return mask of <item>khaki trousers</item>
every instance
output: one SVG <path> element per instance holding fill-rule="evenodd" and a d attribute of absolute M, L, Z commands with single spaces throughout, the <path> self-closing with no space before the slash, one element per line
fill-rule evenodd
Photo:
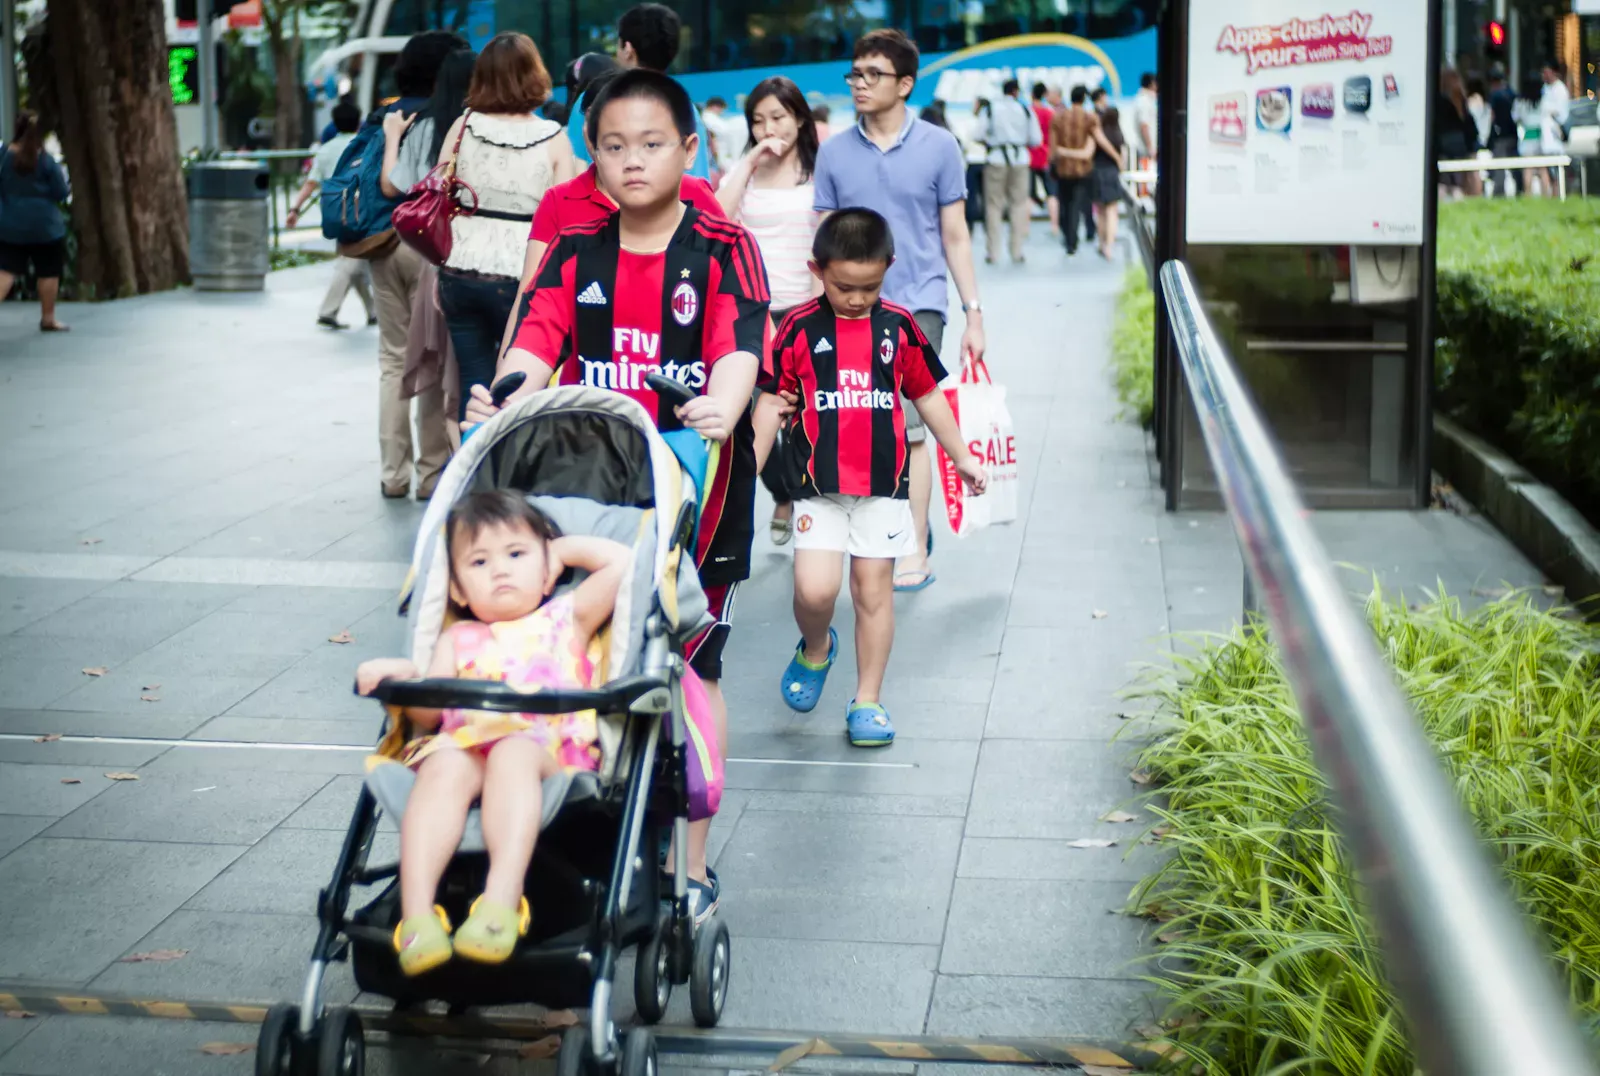
<path fill-rule="evenodd" d="M 985 227 L 988 259 L 992 262 L 998 259 L 1000 251 L 1000 227 L 1008 207 L 1010 211 L 1010 253 L 1013 260 L 1021 260 L 1031 221 L 1031 205 L 1029 193 L 1031 173 L 1026 157 L 1018 164 L 986 164 L 984 172 L 984 195 L 986 207 Z"/>
<path fill-rule="evenodd" d="M 369 320 L 375 315 L 368 265 L 364 260 L 340 256 L 335 259 L 335 271 L 319 311 L 319 319 L 336 319 L 348 293 L 352 288 L 356 290 Z"/>
<path fill-rule="evenodd" d="M 370 261 L 379 327 L 379 430 L 381 478 L 385 493 L 403 496 L 411 485 L 413 474 L 413 440 L 411 401 L 401 395 L 414 297 L 424 263 L 419 253 L 400 243 L 391 254 Z M 430 494 L 451 454 L 452 444 L 444 411 L 442 387 L 437 386 L 416 396 L 416 489 L 421 494 Z"/>

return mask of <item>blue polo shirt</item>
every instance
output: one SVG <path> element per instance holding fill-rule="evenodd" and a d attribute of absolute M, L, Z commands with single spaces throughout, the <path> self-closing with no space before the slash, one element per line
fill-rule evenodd
<path fill-rule="evenodd" d="M 699 145 L 695 157 L 685 174 L 710 181 L 707 133 L 697 107 L 695 111 L 696 133 L 699 139 Z M 584 134 L 585 113 L 575 108 L 569 116 L 568 133 L 575 157 L 584 165 L 593 163 L 589 153 Z"/>
<path fill-rule="evenodd" d="M 814 171 L 815 208 L 819 213 L 854 207 L 871 209 L 886 217 L 895 242 L 895 259 L 885 278 L 883 298 L 914 311 L 930 311 L 947 316 L 947 269 L 940 222 L 940 208 L 966 199 L 966 164 L 960 145 L 949 131 L 916 118 L 908 110 L 907 121 L 894 145 L 883 151 L 868 138 L 861 124 L 821 144 Z"/>

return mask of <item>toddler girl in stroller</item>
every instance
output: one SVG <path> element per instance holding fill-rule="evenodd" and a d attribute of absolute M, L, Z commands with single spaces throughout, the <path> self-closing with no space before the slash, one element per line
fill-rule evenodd
<path fill-rule="evenodd" d="M 412 742 L 402 760 L 419 774 L 401 828 L 401 919 L 393 935 L 400 966 L 407 976 L 421 975 L 456 956 L 491 965 L 506 961 L 531 921 L 523 886 L 541 824 L 541 781 L 563 769 L 596 770 L 600 764 L 595 713 L 553 715 L 411 710 L 406 711 L 414 727 L 438 733 Z M 446 523 L 450 599 L 463 616 L 441 635 L 426 676 L 501 680 L 523 690 L 592 688 L 595 672 L 588 654 L 591 638 L 610 619 L 631 550 L 603 537 L 563 537 L 551 520 L 517 493 L 495 490 L 473 493 L 454 506 Z M 480 799 L 489 866 L 484 890 L 452 940 L 446 911 L 434 903 L 437 887 L 461 838 L 471 806 Z M 357 672 L 358 691 L 368 695 L 384 680 L 417 678 L 417 666 L 403 658 L 366 661 Z M 551 599 L 554 586 L 568 567 L 589 573 L 575 589 Z"/>

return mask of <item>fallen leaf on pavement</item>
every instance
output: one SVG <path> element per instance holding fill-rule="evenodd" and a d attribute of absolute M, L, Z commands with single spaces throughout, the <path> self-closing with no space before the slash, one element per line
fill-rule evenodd
<path fill-rule="evenodd" d="M 26 1010 L 17 1009 L 15 1010 L 7 1010 L 4 1015 L 10 1019 L 28 1019 L 35 1018 L 37 1014 Z"/>
<path fill-rule="evenodd" d="M 153 683 L 151 684 L 142 685 L 141 690 L 153 692 L 159 690 L 163 686 L 159 683 Z"/>
<path fill-rule="evenodd" d="M 91 537 L 79 540 L 81 545 L 90 546 L 99 544 L 104 540 L 97 537 Z"/>
<path fill-rule="evenodd" d="M 803 1059 L 820 1045 L 820 1040 L 814 1038 L 791 1047 L 781 1052 L 767 1069 L 768 1073 L 776 1073 Z"/>
<path fill-rule="evenodd" d="M 1171 826 L 1165 825 L 1154 827 L 1151 832 L 1151 836 L 1157 839 L 1161 839 L 1168 835 L 1173 831 Z"/>
<path fill-rule="evenodd" d="M 1103 848 L 1113 847 L 1117 842 L 1111 839 L 1091 838 L 1082 838 L 1067 842 L 1067 847 L 1080 849 Z"/>
<path fill-rule="evenodd" d="M 69 785 L 82 784 L 81 780 L 77 778 L 63 778 L 59 780 L 61 784 Z"/>
<path fill-rule="evenodd" d="M 540 1060 L 552 1058 L 558 1054 L 561 1040 L 560 1036 L 550 1035 L 525 1045 L 519 1049 L 518 1053 L 521 1058 L 533 1060 Z"/>
<path fill-rule="evenodd" d="M 1093 610 L 1091 615 L 1093 619 L 1104 619 L 1108 617 L 1108 612 L 1104 610 L 1096 609 Z"/>
<path fill-rule="evenodd" d="M 251 1052 L 255 1049 L 255 1044 L 241 1043 L 214 1042 L 205 1044 L 200 1047 L 200 1052 L 213 1056 L 229 1056 L 240 1055 Z"/>
<path fill-rule="evenodd" d="M 160 697 L 156 695 L 145 693 L 147 694 L 141 694 L 140 700 L 146 702 L 160 702 Z"/>
<path fill-rule="evenodd" d="M 1138 820 L 1138 815 L 1119 810 L 1114 810 L 1102 816 L 1099 820 L 1104 822 L 1113 823 L 1123 823 L 1132 822 Z"/>
<path fill-rule="evenodd" d="M 108 671 L 108 667 L 99 666 L 94 667 L 87 667 L 82 669 L 82 674 L 92 677 L 101 677 L 107 675 Z"/>
<path fill-rule="evenodd" d="M 124 772 L 108 772 L 103 775 L 109 779 L 115 781 L 137 781 L 141 778 L 136 774 Z"/>
<path fill-rule="evenodd" d="M 34 742 L 39 743 L 46 743 L 58 741 L 62 738 L 62 734 L 58 733 L 51 733 L 35 737 Z"/>
<path fill-rule="evenodd" d="M 344 630 L 335 635 L 329 637 L 328 641 L 337 644 L 348 644 L 354 641 L 354 637 L 348 630 Z"/>
<path fill-rule="evenodd" d="M 1153 780 L 1152 776 L 1147 770 L 1134 770 L 1130 774 L 1130 779 L 1137 784 L 1144 785 L 1149 785 Z"/>
<path fill-rule="evenodd" d="M 1165 944 L 1170 944 L 1178 941 L 1182 939 L 1182 934 L 1178 932 L 1165 932 L 1157 935 L 1157 940 Z"/>
<path fill-rule="evenodd" d="M 1159 1026 L 1150 1024 L 1142 1024 L 1134 1027 L 1134 1032 L 1143 1038 L 1148 1039 L 1159 1039 L 1165 1034 L 1164 1030 Z"/>
<path fill-rule="evenodd" d="M 1082 1065 L 1079 1071 L 1086 1076 L 1128 1076 L 1133 1071 L 1131 1067 L 1117 1067 L 1097 1065 Z"/>
<path fill-rule="evenodd" d="M 151 962 L 166 962 L 180 959 L 187 955 L 188 950 L 178 949 L 161 949 L 139 953 L 131 954 L 118 960 L 117 962 L 128 963 Z"/>
<path fill-rule="evenodd" d="M 576 1013 L 569 1009 L 551 1011 L 545 1015 L 542 1022 L 546 1028 L 555 1029 L 577 1026 L 580 1022 Z"/>

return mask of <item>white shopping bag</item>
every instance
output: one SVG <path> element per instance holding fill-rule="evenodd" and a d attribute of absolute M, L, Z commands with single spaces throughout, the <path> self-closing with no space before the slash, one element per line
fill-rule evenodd
<path fill-rule="evenodd" d="M 935 476 L 951 530 L 959 537 L 982 527 L 1015 521 L 1018 513 L 1018 459 L 1012 422 L 1005 400 L 1006 388 L 993 382 L 984 360 L 965 363 L 958 384 L 943 389 L 968 448 L 989 473 L 986 494 L 977 498 L 968 491 L 954 463 L 931 436 L 928 440 Z"/>

